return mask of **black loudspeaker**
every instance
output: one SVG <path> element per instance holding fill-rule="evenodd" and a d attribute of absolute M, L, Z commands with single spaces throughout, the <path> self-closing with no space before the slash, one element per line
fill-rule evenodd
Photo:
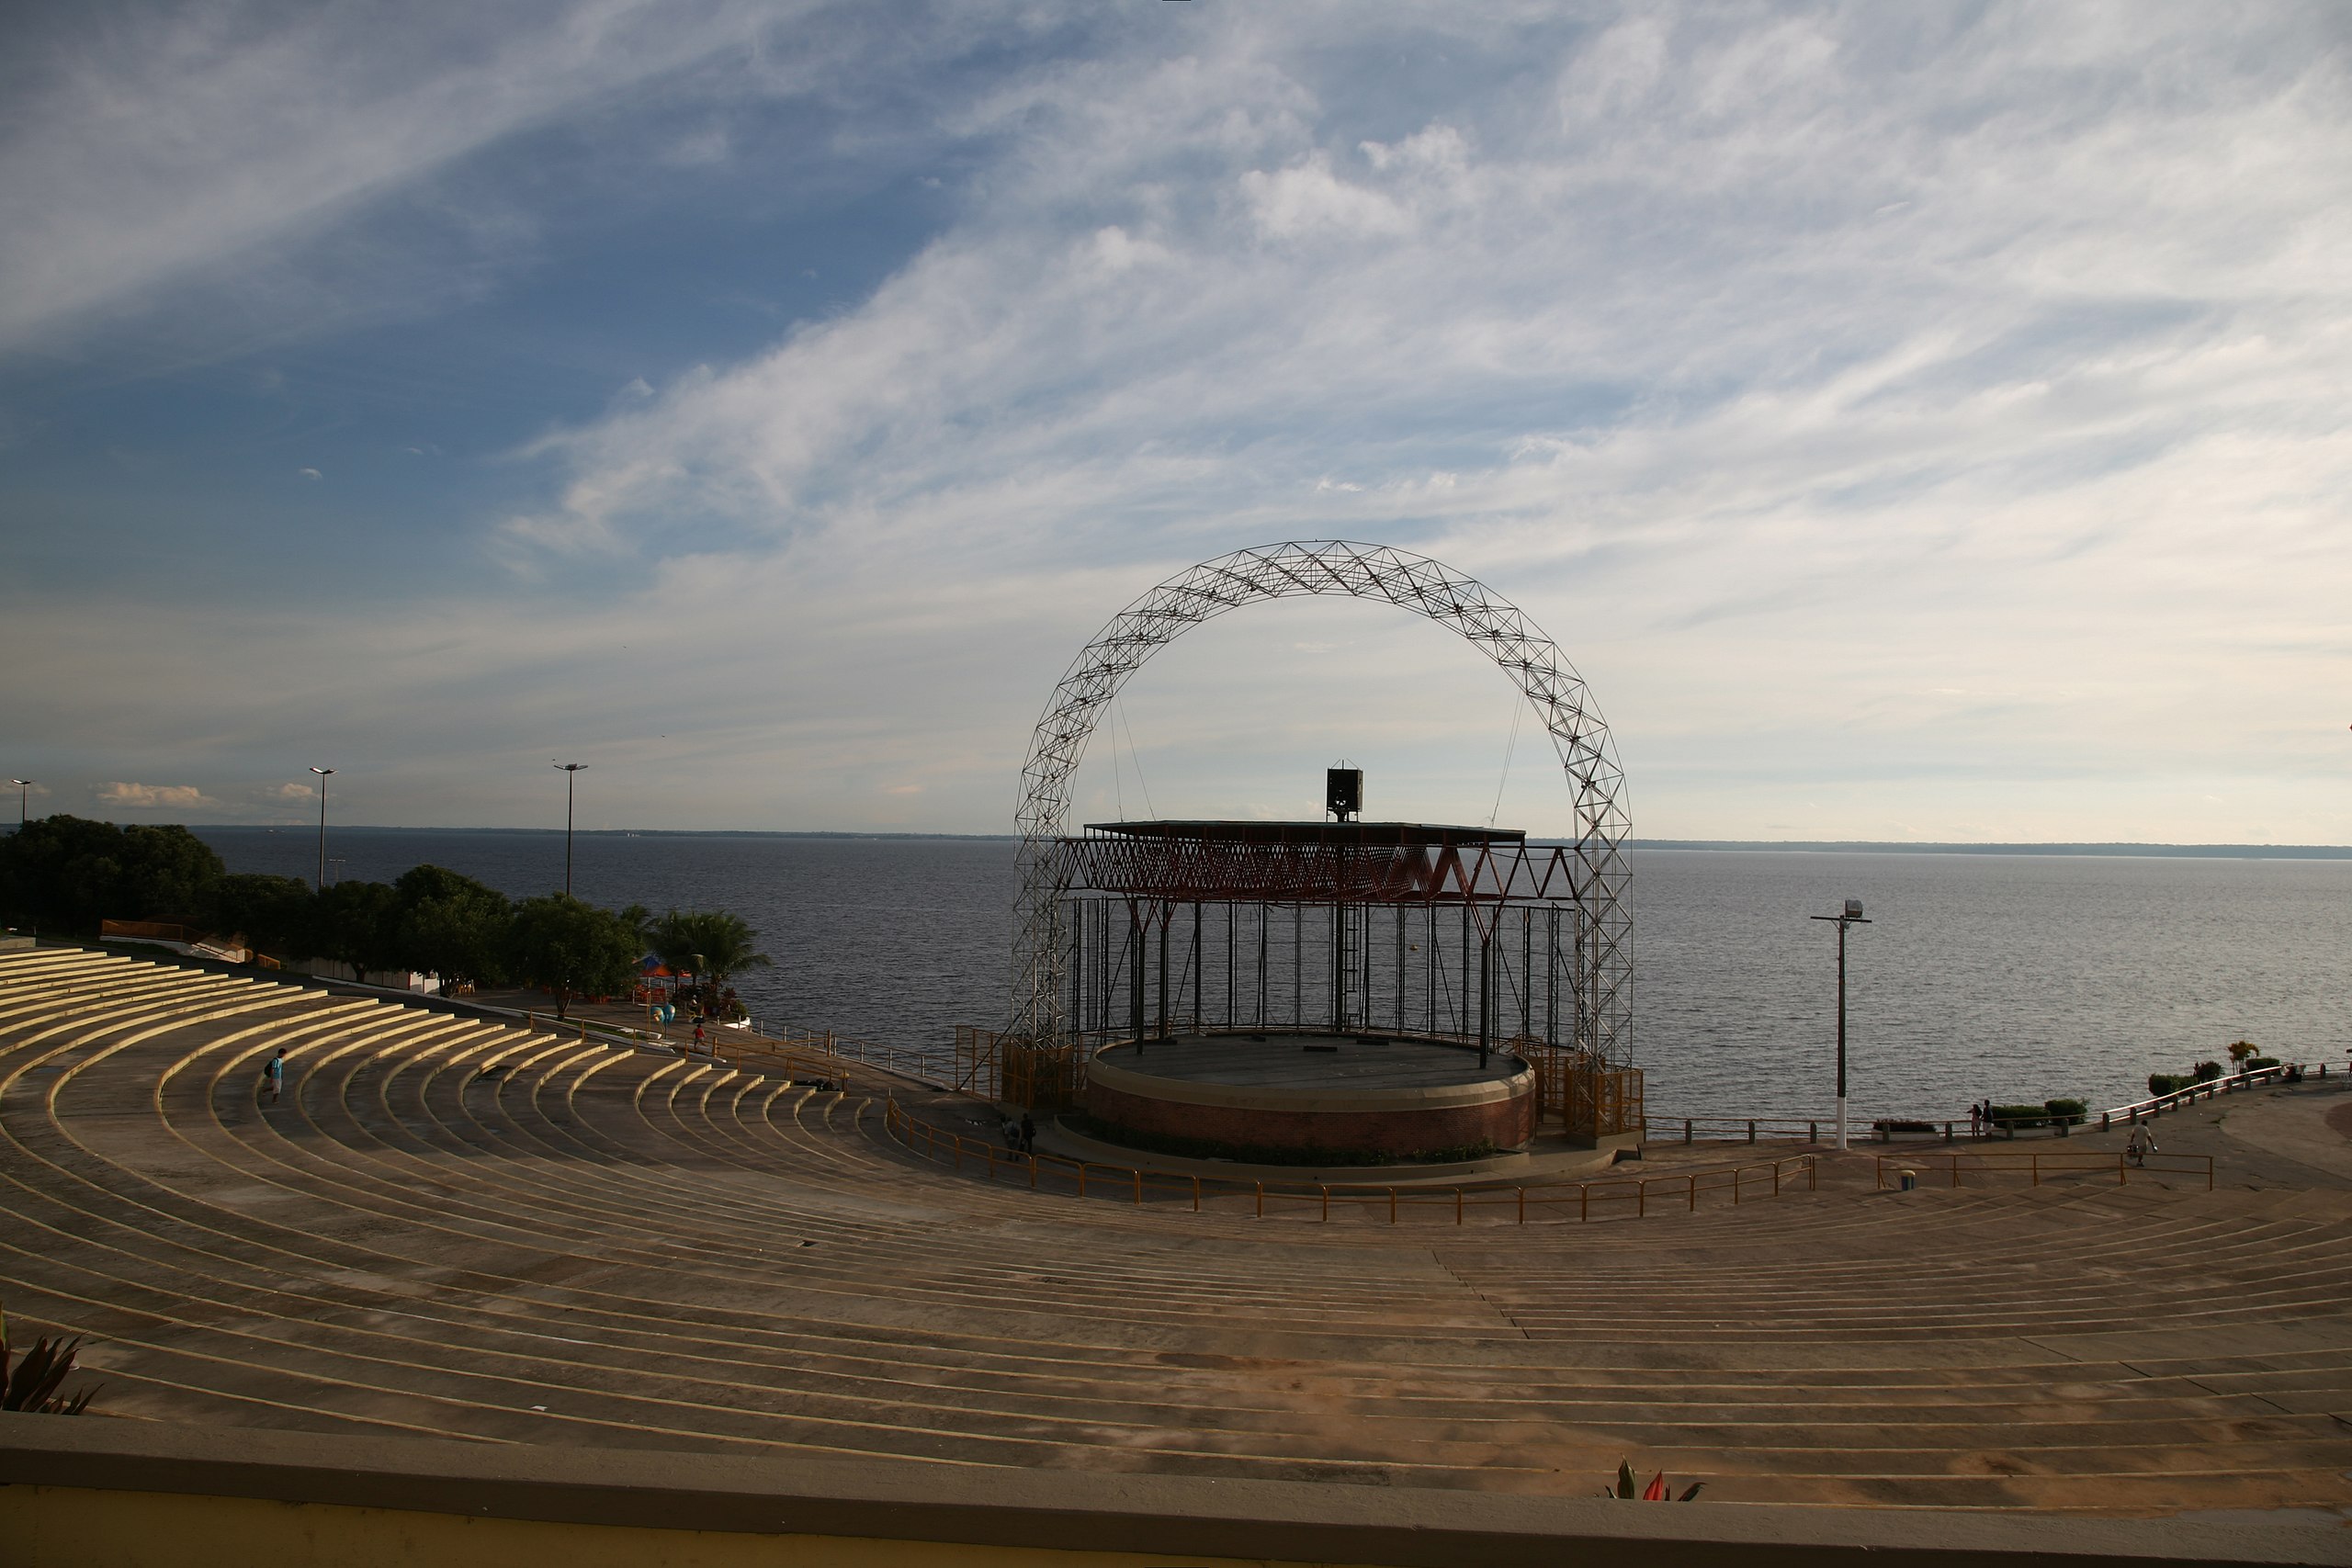
<path fill-rule="evenodd" d="M 1363 770 L 1352 768 L 1332 768 L 1327 770 L 1327 811 L 1343 823 L 1362 812 Z"/>

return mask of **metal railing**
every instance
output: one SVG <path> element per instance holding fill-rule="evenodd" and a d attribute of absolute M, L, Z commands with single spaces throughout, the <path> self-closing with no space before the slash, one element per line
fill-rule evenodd
<path fill-rule="evenodd" d="M 1649 1142 L 1743 1142 L 1751 1144 L 1777 1140 L 1823 1141 L 1823 1128 L 1835 1128 L 1830 1119 L 1651 1116 L 1646 1119 L 1645 1135 Z M 1901 1137 L 1936 1138 L 1945 1142 L 1996 1134 L 1972 1132 L 1967 1118 L 1939 1121 L 1883 1118 L 1870 1122 L 1849 1122 L 1849 1135 L 1885 1143 Z"/>
<path fill-rule="evenodd" d="M 1822 1129 L 1835 1125 L 1829 1118 L 1654 1116 L 1647 1118 L 1649 1141 L 1756 1143 L 1775 1140 L 1822 1141 Z M 2098 1131 L 2109 1130 L 2119 1120 L 2128 1124 L 2198 1100 L 2287 1081 L 2292 1072 L 2324 1079 L 2330 1073 L 2329 1065 L 2285 1064 L 2226 1075 L 2140 1101 L 2075 1117 L 2070 1126 L 2088 1128 L 2095 1114 Z M 1993 1120 L 1975 1122 L 1965 1116 L 1955 1118 L 1881 1117 L 1849 1122 L 1854 1136 L 1883 1144 L 1909 1138 L 1951 1143 L 2013 1138 L 2017 1129 Z"/>
<path fill-rule="evenodd" d="M 1650 1210 L 1695 1212 L 1702 1198 L 1734 1204 L 1779 1193 L 1800 1181 L 1807 1191 L 1818 1190 L 1816 1156 L 1796 1155 L 1747 1165 L 1665 1175 L 1603 1179 L 1586 1182 L 1408 1187 L 1367 1183 L 1285 1182 L 1191 1175 L 1018 1151 L 924 1122 L 892 1100 L 886 1100 L 884 1124 L 888 1135 L 925 1158 L 985 1176 L 1083 1197 L 1124 1198 L 1139 1207 L 1148 1199 L 1188 1203 L 1196 1213 L 1209 1198 L 1247 1198 L 1256 1217 L 1313 1210 L 1318 1221 L 1329 1222 L 1335 1206 L 1398 1224 L 1408 1216 L 1432 1213 L 1460 1226 L 1475 1210 L 1483 1217 L 1500 1212 L 1508 1222 L 1646 1216 Z"/>
<path fill-rule="evenodd" d="M 2133 1122 L 2195 1101 L 2283 1080 L 2291 1073 L 2305 1074 L 2324 1079 L 2328 1075 L 2328 1064 L 2321 1063 L 2314 1068 L 2301 1064 L 2281 1064 L 2278 1066 L 2228 1074 L 2143 1100 L 2101 1111 L 2100 1129 L 2109 1129 L 2117 1117 Z"/>
<path fill-rule="evenodd" d="M 1889 1166 L 1894 1167 L 1898 1187 L 1901 1175 L 1912 1165 L 1933 1168 L 1939 1162 L 1951 1188 L 1965 1186 L 1963 1175 L 1989 1178 L 2024 1173 L 2036 1188 L 2048 1177 L 2115 1174 L 2120 1184 L 2127 1183 L 2132 1174 L 2202 1176 L 2207 1190 L 2214 1189 L 2214 1164 L 2212 1156 L 2147 1154 L 2134 1160 L 2127 1152 L 1995 1152 L 1956 1151 L 1950 1154 L 1876 1156 L 1875 1184 L 1883 1190 L 1888 1186 Z"/>
<path fill-rule="evenodd" d="M 938 1062 L 914 1051 L 843 1040 L 831 1032 L 800 1035 L 767 1036 L 750 1032 L 728 1030 L 723 1036 L 707 1032 L 703 1054 L 718 1066 L 789 1060 L 825 1077 L 843 1078 L 847 1066 L 854 1065 L 926 1087 L 938 1088 Z M 529 1031 L 569 1034 L 584 1041 L 695 1056 L 689 1041 L 653 1029 L 578 1018 L 559 1020 L 539 1012 L 471 1004 L 475 1011 L 520 1018 Z"/>

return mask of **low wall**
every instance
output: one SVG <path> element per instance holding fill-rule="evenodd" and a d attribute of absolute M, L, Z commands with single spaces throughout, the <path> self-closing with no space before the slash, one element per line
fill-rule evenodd
<path fill-rule="evenodd" d="M 1657 1505 L 1612 1500 L 934 1464 L 891 1459 L 849 1460 L 760 1448 L 747 1454 L 589 1450 L 332 1435 L 0 1413 L 0 1539 L 10 1568 L 247 1568 L 257 1563 L 511 1568 L 514 1563 L 561 1562 L 568 1568 L 713 1568 L 787 1562 L 797 1568 L 1143 1568 L 1228 1563 L 1381 1568 L 1963 1568 L 2347 1562 L 2344 1530 L 2333 1525 L 2142 1521 L 1720 1504 Z"/>
<path fill-rule="evenodd" d="M 1162 1137 L 1205 1140 L 1238 1147 L 1375 1151 L 1391 1156 L 1469 1147 L 1487 1141 L 1503 1149 L 1517 1149 L 1534 1136 L 1539 1109 L 1532 1069 L 1525 1069 L 1504 1081 L 1418 1089 L 1302 1090 L 1241 1087 L 1160 1077 L 1114 1066 L 1096 1056 L 1089 1065 L 1085 1105 L 1088 1116 L 1107 1126 Z"/>
<path fill-rule="evenodd" d="M 1091 1083 L 1087 1094 L 1087 1114 L 1107 1126 L 1159 1136 L 1206 1140 L 1239 1147 L 1295 1149 L 1368 1150 L 1396 1156 L 1468 1147 L 1488 1141 L 1500 1149 L 1517 1149 L 1534 1135 L 1533 1095 L 1472 1106 L 1365 1111 L 1327 1111 L 1203 1105 L 1168 1100 Z"/>

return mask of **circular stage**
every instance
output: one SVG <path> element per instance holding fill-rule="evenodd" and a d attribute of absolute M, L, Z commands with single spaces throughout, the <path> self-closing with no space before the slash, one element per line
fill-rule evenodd
<path fill-rule="evenodd" d="M 1089 1062 L 1085 1110 L 1101 1132 L 1141 1143 L 1177 1140 L 1219 1145 L 1238 1155 L 1262 1151 L 1371 1153 L 1394 1158 L 1459 1157 L 1478 1147 L 1517 1149 L 1534 1136 L 1538 1110 L 1534 1070 L 1520 1057 L 1497 1050 L 1482 1069 L 1476 1048 L 1419 1039 L 1272 1032 L 1182 1035 L 1104 1048 Z"/>

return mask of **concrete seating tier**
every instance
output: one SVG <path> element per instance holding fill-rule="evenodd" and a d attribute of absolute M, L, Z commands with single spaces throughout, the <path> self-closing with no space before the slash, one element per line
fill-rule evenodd
<path fill-rule="evenodd" d="M 1867 1158 L 1771 1203 L 1610 1224 L 1420 1225 L 1254 1218 L 1243 1208 L 1072 1198 L 956 1176 L 885 1138 L 874 1096 L 412 1008 L 70 949 L 0 955 L 0 1294 L 19 1328 L 81 1332 L 107 1412 L 308 1430 L 402 1430 L 509 1442 L 896 1454 L 937 1461 L 1589 1494 L 1626 1458 L 1728 1499 L 2132 1512 L 2352 1504 L 2352 1196 L 2331 1190 L 2182 1190 L 2058 1181 L 2039 1190 L 1872 1192 Z M 292 1069 L 278 1104 L 256 1094 L 262 1062 L 285 1044 Z"/>

